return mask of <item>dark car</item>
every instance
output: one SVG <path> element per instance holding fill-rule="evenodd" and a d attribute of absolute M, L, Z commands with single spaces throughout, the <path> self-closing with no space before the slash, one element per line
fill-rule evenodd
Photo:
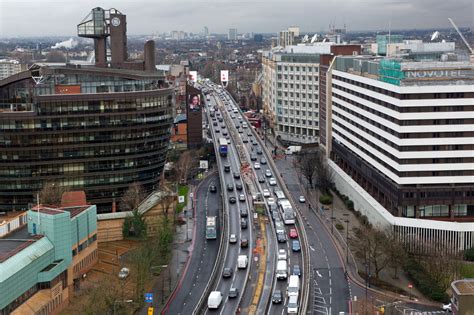
<path fill-rule="evenodd" d="M 227 190 L 229 191 L 233 191 L 234 188 L 232 184 L 228 183 L 230 184 L 227 184 Z"/>
<path fill-rule="evenodd" d="M 292 243 L 292 250 L 295 252 L 299 252 L 301 250 L 300 243 L 298 240 L 293 240 Z"/>
<path fill-rule="evenodd" d="M 218 125 L 217 121 L 214 121 L 213 124 L 213 126 L 218 126 Z"/>
<path fill-rule="evenodd" d="M 265 165 L 263 164 L 267 164 L 267 163 L 266 159 L 262 157 L 260 160 L 260 164 Z"/>
<path fill-rule="evenodd" d="M 241 249 L 242 248 L 247 248 L 248 246 L 248 240 L 246 238 L 242 238 L 240 242 Z"/>
<path fill-rule="evenodd" d="M 230 196 L 229 199 L 229 203 L 233 204 L 236 203 L 236 197 L 234 196 Z"/>
<path fill-rule="evenodd" d="M 247 138 L 243 138 L 242 141 L 244 143 L 248 143 L 248 139 Z"/>
<path fill-rule="evenodd" d="M 265 177 L 261 176 L 260 175 L 258 179 L 259 183 L 265 183 Z"/>
<path fill-rule="evenodd" d="M 248 212 L 246 208 L 242 208 L 241 210 L 240 208 L 240 216 L 243 217 L 241 218 L 248 217 Z"/>
<path fill-rule="evenodd" d="M 218 118 L 219 122 L 223 122 L 223 118 L 221 117 Z"/>
<path fill-rule="evenodd" d="M 232 286 L 229 290 L 229 292 L 228 297 L 231 298 L 236 298 L 238 295 L 238 289 L 233 287 Z"/>
<path fill-rule="evenodd" d="M 247 229 L 248 223 L 246 218 L 241 218 L 241 228 L 243 229 Z"/>
<path fill-rule="evenodd" d="M 250 133 L 247 133 L 248 138 L 249 137 L 252 137 L 253 136 L 252 133 L 248 132 Z"/>
<path fill-rule="evenodd" d="M 239 179 L 240 177 L 240 173 L 236 172 L 235 173 L 234 171 L 233 176 L 235 179 Z"/>
<path fill-rule="evenodd" d="M 217 187 L 214 185 L 210 185 L 209 188 L 210 192 L 217 192 Z"/>
<path fill-rule="evenodd" d="M 251 154 L 250 157 L 251 161 L 256 161 L 257 160 L 257 156 L 253 154 Z"/>
<path fill-rule="evenodd" d="M 297 264 L 293 266 L 293 270 L 292 274 L 294 275 L 301 276 L 301 270 L 299 265 Z"/>
<path fill-rule="evenodd" d="M 236 189 L 240 191 L 244 188 L 243 187 L 241 183 L 236 183 L 235 186 Z"/>
<path fill-rule="evenodd" d="M 224 165 L 224 171 L 226 172 L 230 172 L 230 165 L 226 164 L 228 165 Z"/>
<path fill-rule="evenodd" d="M 223 276 L 224 278 L 228 278 L 232 276 L 233 272 L 233 269 L 229 267 L 225 267 L 223 271 Z"/>
<path fill-rule="evenodd" d="M 274 304 L 278 304 L 282 302 L 282 294 L 281 290 L 275 290 L 272 296 L 272 301 Z"/>
<path fill-rule="evenodd" d="M 278 233 L 277 236 L 277 240 L 279 243 L 283 243 L 286 242 L 287 239 L 285 234 L 283 233 Z"/>
<path fill-rule="evenodd" d="M 256 152 L 259 156 L 260 155 L 262 154 L 262 151 L 260 147 L 257 147 Z"/>

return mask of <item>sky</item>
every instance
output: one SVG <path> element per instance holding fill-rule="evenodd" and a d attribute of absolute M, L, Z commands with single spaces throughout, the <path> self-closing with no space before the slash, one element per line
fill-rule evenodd
<path fill-rule="evenodd" d="M 348 31 L 369 30 L 445 28 L 450 28 L 448 17 L 453 18 L 457 25 L 474 28 L 474 0 L 284 0 L 108 0 L 0 0 L 0 37 L 25 36 L 69 36 L 76 35 L 76 26 L 88 15 L 92 8 L 99 6 L 105 9 L 114 8 L 127 15 L 127 29 L 129 35 L 146 35 L 179 30 L 196 33 L 202 32 L 204 26 L 208 27 L 211 33 L 227 33 L 229 28 L 238 28 L 238 33 L 253 32 L 275 33 L 293 25 L 299 26 L 302 31 L 313 31 L 318 32 L 328 29 L 330 23 L 335 24 L 337 28 L 342 28 L 345 24 Z"/>

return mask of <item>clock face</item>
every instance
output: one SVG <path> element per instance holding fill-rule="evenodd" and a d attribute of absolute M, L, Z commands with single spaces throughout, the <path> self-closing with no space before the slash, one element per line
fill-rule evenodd
<path fill-rule="evenodd" d="M 116 27 L 120 25 L 120 19 L 117 17 L 113 17 L 111 21 L 112 25 Z"/>

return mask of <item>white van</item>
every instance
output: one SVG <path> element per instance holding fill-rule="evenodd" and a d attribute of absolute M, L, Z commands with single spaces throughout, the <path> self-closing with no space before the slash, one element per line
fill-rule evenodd
<path fill-rule="evenodd" d="M 222 293 L 219 291 L 212 291 L 209 296 L 208 299 L 208 308 L 211 309 L 218 309 L 222 301 L 223 297 Z"/>
<path fill-rule="evenodd" d="M 296 275 L 291 275 L 289 278 L 288 290 L 287 295 L 288 293 L 288 297 L 294 296 L 298 296 L 299 292 L 299 284 L 300 286 L 299 280 L 300 280 L 298 276 Z"/>
<path fill-rule="evenodd" d="M 248 128 L 248 124 L 245 122 L 242 123 L 242 128 L 245 128 L 243 129 Z"/>
<path fill-rule="evenodd" d="M 298 296 L 291 296 L 288 301 L 287 309 L 287 313 L 290 314 L 297 314 L 298 312 Z"/>
<path fill-rule="evenodd" d="M 287 279 L 288 273 L 287 261 L 285 260 L 280 260 L 277 262 L 277 266 L 276 275 L 277 279 Z"/>
<path fill-rule="evenodd" d="M 247 267 L 248 261 L 248 257 L 245 255 L 239 255 L 238 258 L 237 267 L 240 269 L 245 269 Z"/>

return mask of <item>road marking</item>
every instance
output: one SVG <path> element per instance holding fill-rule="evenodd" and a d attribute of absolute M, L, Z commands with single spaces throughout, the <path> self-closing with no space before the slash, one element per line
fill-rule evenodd
<path fill-rule="evenodd" d="M 312 251 L 316 251 L 315 250 L 311 245 L 309 246 Z"/>
<path fill-rule="evenodd" d="M 319 271 L 316 271 L 317 275 L 321 278 L 322 278 L 322 276 Z"/>

